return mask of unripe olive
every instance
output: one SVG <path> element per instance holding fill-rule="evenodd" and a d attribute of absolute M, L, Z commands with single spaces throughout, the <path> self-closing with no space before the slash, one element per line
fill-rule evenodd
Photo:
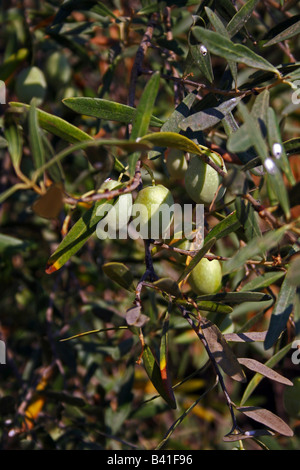
<path fill-rule="evenodd" d="M 108 211 L 104 218 L 98 223 L 96 231 L 98 238 L 103 239 L 117 237 L 117 232 L 121 230 L 125 230 L 124 237 L 122 235 L 120 238 L 127 238 L 127 232 L 126 228 L 130 218 L 132 209 L 132 196 L 130 192 L 125 194 L 121 194 L 113 204 L 113 199 L 107 202 L 111 204 L 111 208 L 107 204 L 98 206 L 97 215 L 104 215 Z M 123 184 L 115 180 L 109 179 L 102 184 L 100 189 L 109 191 L 120 188 Z"/>
<path fill-rule="evenodd" d="M 170 190 L 160 184 L 156 185 L 148 186 L 139 191 L 133 206 L 133 215 L 136 215 L 135 225 L 141 236 L 143 239 L 151 238 L 155 239 L 165 238 L 170 234 L 167 233 L 172 221 L 174 200 Z"/>
<path fill-rule="evenodd" d="M 28 67 L 22 70 L 19 74 L 16 79 L 15 90 L 19 100 L 26 103 L 30 103 L 32 98 L 37 98 L 37 104 L 41 104 L 45 98 L 47 87 L 46 79 L 42 71 L 38 67 L 34 66 L 32 67 Z"/>
<path fill-rule="evenodd" d="M 171 149 L 168 155 L 166 163 L 167 169 L 170 176 L 175 179 L 180 179 L 184 178 L 187 168 L 188 168 L 187 161 L 183 152 L 179 150 L 175 149 Z"/>
<path fill-rule="evenodd" d="M 56 88 L 60 86 L 66 85 L 70 80 L 72 72 L 70 65 L 66 57 L 61 53 L 55 50 L 48 58 L 46 62 L 45 68 L 45 72 L 48 80 L 51 85 Z"/>
<path fill-rule="evenodd" d="M 217 191 L 219 192 L 215 200 L 216 202 L 225 194 L 225 188 L 222 188 L 218 191 L 220 185 L 222 180 L 220 175 L 211 166 L 207 164 L 198 156 L 194 156 L 191 160 L 185 175 L 185 187 L 188 194 L 192 200 L 199 204 L 210 205 L 214 198 Z M 215 164 L 216 164 L 225 171 L 226 171 L 223 160 L 220 156 L 213 154 L 211 158 Z"/>
<path fill-rule="evenodd" d="M 216 292 L 221 288 L 222 276 L 222 270 L 221 263 L 217 260 L 211 260 L 211 261 L 206 258 L 202 258 L 200 261 L 191 272 L 188 280 L 191 287 L 194 292 L 199 295 L 212 294 Z"/>
<path fill-rule="evenodd" d="M 296 378 L 292 380 L 293 384 L 293 386 L 286 387 L 284 391 L 284 406 L 288 414 L 294 418 L 300 419 L 300 398 L 299 400 L 300 394 L 300 377 L 296 377 Z"/>

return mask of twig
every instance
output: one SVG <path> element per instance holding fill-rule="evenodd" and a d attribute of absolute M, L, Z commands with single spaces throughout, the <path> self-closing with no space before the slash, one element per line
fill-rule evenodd
<path fill-rule="evenodd" d="M 153 37 L 154 28 L 156 21 L 156 15 L 153 15 L 150 19 L 143 37 L 136 54 L 135 59 L 131 73 L 129 90 L 128 101 L 128 106 L 134 107 L 136 89 L 137 77 L 141 74 L 142 66 L 146 52 L 151 43 L 152 35 Z"/>
<path fill-rule="evenodd" d="M 83 196 L 79 198 L 75 198 L 70 196 L 68 196 L 64 199 L 65 203 L 71 204 L 71 205 L 80 203 L 81 202 L 92 202 L 97 201 L 103 199 L 108 199 L 106 200 L 112 199 L 121 195 L 132 192 L 138 187 L 141 181 L 141 162 L 139 159 L 136 166 L 135 174 L 131 181 L 130 179 L 128 184 L 115 190 L 107 191 L 100 193 L 96 193 L 89 196 Z"/>
<path fill-rule="evenodd" d="M 213 367 L 218 378 L 223 392 L 231 415 L 232 421 L 232 428 L 231 433 L 235 431 L 238 427 L 233 407 L 232 402 L 226 388 L 223 377 L 213 356 L 210 350 L 206 340 L 204 336 L 201 331 L 200 322 L 196 325 L 190 316 L 190 312 L 187 311 L 183 306 L 178 304 L 178 307 L 181 311 L 183 316 L 189 324 L 193 329 L 203 344 L 212 364 Z M 199 317 L 200 321 L 200 314 L 198 311 Z"/>

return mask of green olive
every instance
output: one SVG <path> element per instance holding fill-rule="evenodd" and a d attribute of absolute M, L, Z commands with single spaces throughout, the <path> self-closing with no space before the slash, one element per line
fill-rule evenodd
<path fill-rule="evenodd" d="M 200 261 L 191 272 L 188 280 L 191 287 L 194 292 L 199 295 L 212 294 L 216 292 L 221 289 L 222 275 L 222 270 L 221 263 L 217 260 L 211 260 L 211 261 L 206 258 L 202 258 Z"/>
<path fill-rule="evenodd" d="M 183 179 L 185 175 L 187 168 L 188 168 L 187 161 L 183 152 L 179 150 L 175 149 L 171 149 L 168 155 L 166 163 L 168 172 L 171 177 L 175 179 Z"/>
<path fill-rule="evenodd" d="M 72 72 L 69 62 L 65 55 L 55 50 L 47 59 L 45 67 L 45 71 L 48 81 L 52 86 L 56 88 L 60 86 L 66 85 L 70 80 Z"/>
<path fill-rule="evenodd" d="M 150 238 L 155 239 L 165 238 L 170 235 L 168 232 L 172 221 L 174 200 L 170 190 L 160 184 L 156 185 L 148 186 L 139 191 L 133 206 L 133 215 L 137 216 L 134 222 L 135 227 L 140 234 L 142 238 L 146 239 Z"/>
<path fill-rule="evenodd" d="M 107 202 L 112 205 L 110 208 L 107 204 L 98 206 L 97 215 L 101 215 L 104 216 L 97 225 L 96 231 L 98 238 L 103 239 L 109 238 L 113 239 L 118 237 L 123 238 L 127 238 L 127 226 L 131 215 L 132 207 L 132 196 L 130 192 L 119 196 L 116 200 L 112 199 Z M 100 189 L 110 191 L 122 187 L 122 183 L 115 180 L 109 179 L 102 184 Z M 120 234 L 122 230 L 123 235 Z M 108 209 L 108 213 L 106 213 Z"/>
<path fill-rule="evenodd" d="M 294 386 L 290 386 L 285 388 L 283 398 L 284 402 L 284 406 L 288 414 L 293 417 L 299 419 L 300 417 L 300 399 L 299 401 L 300 393 L 300 377 L 296 377 L 296 378 L 292 380 Z"/>
<path fill-rule="evenodd" d="M 222 181 L 221 177 L 217 171 L 207 164 L 198 156 L 194 156 L 191 160 L 185 175 L 185 187 L 188 194 L 192 200 L 199 204 L 210 205 L 218 191 L 217 197 L 214 201 L 218 201 L 225 193 L 225 188 L 221 188 L 218 192 L 219 187 Z M 211 160 L 226 172 L 226 169 L 222 158 L 215 154 L 214 153 Z"/>
<path fill-rule="evenodd" d="M 26 103 L 30 103 L 33 97 L 37 99 L 37 104 L 41 104 L 46 96 L 47 84 L 45 77 L 42 71 L 38 67 L 34 66 L 32 67 L 28 67 L 22 70 L 18 75 L 16 79 L 15 90 L 19 100 Z"/>

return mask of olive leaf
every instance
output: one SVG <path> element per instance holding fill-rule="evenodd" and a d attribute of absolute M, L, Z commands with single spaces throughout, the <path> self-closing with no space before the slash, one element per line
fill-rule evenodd
<path fill-rule="evenodd" d="M 110 279 L 118 284 L 122 287 L 128 290 L 133 291 L 135 290 L 134 283 L 133 285 L 134 280 L 133 276 L 129 268 L 125 264 L 117 262 L 110 262 L 101 266 L 103 271 Z"/>
<path fill-rule="evenodd" d="M 290 437 L 294 435 L 292 429 L 279 417 L 270 411 L 269 410 L 253 406 L 245 406 L 243 407 L 237 407 L 237 410 L 254 420 L 268 427 L 282 435 Z"/>
<path fill-rule="evenodd" d="M 126 311 L 126 316 L 125 314 L 127 324 L 130 326 L 141 327 L 145 325 L 150 319 L 150 318 L 145 315 L 141 313 L 141 307 L 139 306 L 134 306 L 136 307 L 132 307 Z"/>
<path fill-rule="evenodd" d="M 213 357 L 217 364 L 221 367 L 223 371 L 233 379 L 239 382 L 246 382 L 246 377 L 244 372 L 232 350 L 228 344 L 225 338 L 222 334 L 218 327 L 207 319 L 202 318 L 200 322 L 202 332 L 208 345 L 208 347 Z"/>

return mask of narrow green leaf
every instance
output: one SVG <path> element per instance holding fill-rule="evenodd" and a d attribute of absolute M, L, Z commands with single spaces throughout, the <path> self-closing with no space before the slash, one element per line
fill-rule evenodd
<path fill-rule="evenodd" d="M 287 220 L 291 219 L 290 218 L 290 204 L 287 189 L 284 183 L 283 177 L 279 169 L 274 161 L 270 159 L 272 165 L 272 169 L 265 175 L 266 180 L 268 180 L 274 194 L 278 200 Z"/>
<path fill-rule="evenodd" d="M 171 379 L 168 360 L 168 341 L 169 319 L 169 313 L 167 313 L 163 323 L 162 333 L 160 347 L 160 359 L 159 364 L 162 381 L 167 395 L 169 398 L 169 403 L 172 403 L 172 407 L 176 409 L 176 400 L 173 392 Z"/>
<path fill-rule="evenodd" d="M 53 21 L 52 25 L 60 24 L 65 22 L 66 18 L 74 11 L 91 11 L 101 16 L 115 18 L 113 19 L 118 19 L 111 10 L 108 9 L 103 3 L 99 1 L 89 0 L 68 0 L 62 4 L 57 13 Z"/>
<path fill-rule="evenodd" d="M 215 243 L 216 242 L 216 238 L 212 238 L 208 241 L 204 245 L 193 258 L 189 264 L 184 270 L 177 281 L 178 284 L 182 281 L 187 278 L 187 277 L 190 273 L 200 261 L 203 257 L 211 248 Z"/>
<path fill-rule="evenodd" d="M 22 129 L 15 118 L 11 113 L 7 113 L 4 117 L 4 135 L 7 141 L 8 145 L 8 150 L 14 167 L 17 172 L 20 167 L 21 161 L 22 158 L 23 142 Z"/>
<path fill-rule="evenodd" d="M 244 229 L 246 240 L 248 242 L 257 237 L 259 237 L 262 235 L 258 219 L 258 215 L 255 211 L 252 205 L 248 202 L 244 201 L 241 197 L 236 197 L 235 204 L 237 217 Z M 262 255 L 266 254 L 263 251 Z"/>
<path fill-rule="evenodd" d="M 134 119 L 137 111 L 135 108 L 122 104 L 104 99 L 87 97 L 73 97 L 71 98 L 66 98 L 62 101 L 67 107 L 80 114 L 102 119 L 120 122 L 127 124 L 131 123 Z M 163 123 L 160 119 L 152 115 L 150 119 L 150 125 L 156 127 L 161 127 Z"/>
<path fill-rule="evenodd" d="M 98 207 L 105 203 L 110 205 L 111 201 L 101 200 L 88 210 L 84 214 L 72 227 L 54 252 L 50 257 L 47 263 L 46 273 L 50 274 L 61 268 L 74 254 L 78 252 L 87 241 L 95 232 L 98 223 L 105 215 L 101 210 L 101 215 L 97 215 Z"/>
<path fill-rule="evenodd" d="M 296 257 L 291 263 L 288 269 L 287 276 L 287 280 L 289 283 L 290 284 L 296 286 L 300 286 L 300 258 L 298 257 Z"/>
<path fill-rule="evenodd" d="M 45 162 L 45 155 L 44 148 L 41 136 L 38 122 L 36 106 L 34 101 L 30 103 L 29 116 L 29 136 L 30 146 L 35 168 L 37 169 L 41 167 Z"/>
<path fill-rule="evenodd" d="M 110 262 L 102 265 L 102 269 L 105 274 L 112 280 L 118 284 L 125 289 L 132 291 L 136 290 L 135 289 L 134 284 L 134 279 L 132 274 L 129 268 L 125 264 L 117 262 Z"/>
<path fill-rule="evenodd" d="M 201 22 L 203 27 L 205 28 L 205 24 L 204 20 L 200 17 L 194 15 L 194 23 L 189 32 L 188 37 L 189 52 L 194 62 L 193 62 L 204 76 L 212 84 L 214 80 L 213 67 L 212 69 L 211 58 L 209 52 L 204 48 L 203 44 L 199 43 L 193 34 L 193 27 Z M 187 63 L 189 59 L 189 55 L 187 61 Z"/>
<path fill-rule="evenodd" d="M 51 133 L 71 143 L 80 142 L 93 139 L 90 135 L 81 130 L 77 127 L 69 123 L 65 120 L 59 117 L 46 112 L 39 109 L 37 109 L 37 115 L 39 124 L 42 128 Z M 29 109 L 31 106 L 26 104 L 17 102 L 9 102 L 10 106 L 20 108 L 24 107 L 25 109 Z"/>
<path fill-rule="evenodd" d="M 281 153 L 278 159 L 278 163 L 281 169 L 286 176 L 290 184 L 293 185 L 295 184 L 295 179 L 290 166 L 285 149 L 284 145 L 281 138 L 281 134 L 278 120 L 274 109 L 269 106 L 268 113 L 268 119 L 267 123 L 269 146 L 272 151 L 274 144 L 279 144 L 281 147 Z"/>
<path fill-rule="evenodd" d="M 218 313 L 226 315 L 230 314 L 233 310 L 232 307 L 218 303 L 210 301 L 198 301 L 197 299 L 197 304 L 200 310 L 204 310 L 205 311 Z"/>
<path fill-rule="evenodd" d="M 152 114 L 152 112 L 155 102 L 159 88 L 160 78 L 159 72 L 155 72 L 151 77 L 148 82 L 145 88 L 137 107 L 132 126 L 132 130 L 131 134 L 130 139 L 134 141 L 139 138 L 143 136 L 147 133 L 149 126 Z"/>
<path fill-rule="evenodd" d="M 205 10 L 208 17 L 211 23 L 217 32 L 221 34 L 228 39 L 230 39 L 230 35 L 223 23 L 220 19 L 210 8 L 206 7 L 205 6 Z M 228 64 L 235 84 L 237 84 L 237 66 L 235 62 L 233 61 L 228 61 Z"/>
<path fill-rule="evenodd" d="M 208 148 L 202 145 L 198 145 L 192 140 L 178 133 L 174 132 L 155 132 L 157 133 L 148 134 L 138 139 L 137 142 L 141 144 L 152 145 L 163 147 L 175 148 L 184 152 L 188 152 L 196 155 L 209 157 L 213 152 Z"/>
<path fill-rule="evenodd" d="M 241 288 L 240 292 L 249 291 L 255 291 L 266 288 L 267 287 L 273 284 L 274 284 L 285 275 L 285 271 L 276 271 L 272 272 L 268 272 L 261 274 L 247 283 Z"/>
<path fill-rule="evenodd" d="M 236 211 L 234 211 L 211 229 L 205 238 L 205 243 L 209 241 L 210 239 L 215 238 L 217 240 L 226 236 L 233 232 L 235 232 L 242 225 L 237 217 Z"/>
<path fill-rule="evenodd" d="M 251 16 L 253 11 L 258 3 L 259 3 L 259 0 L 248 0 L 239 10 L 233 17 L 227 25 L 226 28 L 230 36 L 231 37 L 232 37 L 239 31 L 243 28 Z"/>
<path fill-rule="evenodd" d="M 272 298 L 268 295 L 260 292 L 226 292 L 224 293 L 220 293 L 205 295 L 198 296 L 196 300 L 199 301 L 210 301 L 219 302 L 233 303 L 254 302 L 268 301 Z"/>
<path fill-rule="evenodd" d="M 238 106 L 238 110 L 241 115 L 248 133 L 251 137 L 251 143 L 254 147 L 258 155 L 264 160 L 268 158 L 269 156 L 268 148 L 264 139 L 260 128 L 257 120 L 253 114 L 249 113 L 248 109 L 244 103 L 240 102 Z"/>
<path fill-rule="evenodd" d="M 275 343 L 286 328 L 288 320 L 293 310 L 296 291 L 296 286 L 291 285 L 286 277 L 283 282 L 275 304 L 272 313 L 268 330 L 264 344 L 265 349 L 270 349 Z"/>
<path fill-rule="evenodd" d="M 293 24 L 288 27 L 271 39 L 266 43 L 265 43 L 263 47 L 269 47 L 273 45 L 291 38 L 300 33 L 300 19 Z"/>
<path fill-rule="evenodd" d="M 149 126 L 152 114 L 153 109 L 158 92 L 160 80 L 160 76 L 159 72 L 155 72 L 151 77 L 148 82 L 145 88 L 137 107 L 137 109 L 132 125 L 132 129 L 130 137 L 130 141 L 136 141 L 147 133 Z M 136 164 L 140 156 L 140 153 L 135 152 L 130 156 L 129 163 L 129 171 L 131 176 L 133 176 L 136 168 Z"/>
<path fill-rule="evenodd" d="M 264 251 L 268 251 L 278 244 L 285 234 L 286 229 L 287 228 L 283 227 L 276 230 L 272 230 L 263 235 L 262 237 L 256 238 L 251 241 L 245 246 L 238 251 L 231 259 L 223 263 L 223 275 L 234 271 L 241 267 L 248 260 L 252 259 Z"/>
<path fill-rule="evenodd" d="M 256 139 L 257 134 L 261 145 L 263 140 L 261 136 L 267 133 L 267 116 L 269 104 L 269 90 L 265 90 L 257 96 L 251 110 L 250 115 L 248 111 L 240 108 L 239 106 L 239 111 L 242 112 L 244 123 L 230 134 L 227 144 L 227 149 L 233 152 L 243 152 L 247 150 L 252 146 L 254 146 L 257 152 L 258 146 Z M 266 144 L 264 142 L 263 145 L 264 159 L 268 156 Z M 253 133 L 254 128 L 256 128 L 254 135 Z M 259 151 L 257 155 L 260 155 Z M 244 160 L 243 163 L 247 163 Z"/>
<path fill-rule="evenodd" d="M 300 153 L 300 138 L 293 138 L 283 143 L 285 151 L 288 157 Z"/>
<path fill-rule="evenodd" d="M 280 73 L 274 66 L 261 56 L 255 53 L 247 47 L 243 45 L 234 43 L 220 34 L 219 33 L 195 26 L 193 30 L 193 33 L 198 40 L 203 42 L 207 49 L 212 53 L 223 58 L 247 65 L 254 68 L 272 72 L 280 77 Z"/>
<path fill-rule="evenodd" d="M 144 347 L 143 355 L 142 355 L 144 367 L 151 382 L 157 391 L 161 396 L 168 404 L 172 409 L 176 409 L 176 402 L 170 399 L 169 395 L 166 393 L 164 385 L 162 379 L 161 375 L 160 368 L 149 346 L 146 344 Z"/>

